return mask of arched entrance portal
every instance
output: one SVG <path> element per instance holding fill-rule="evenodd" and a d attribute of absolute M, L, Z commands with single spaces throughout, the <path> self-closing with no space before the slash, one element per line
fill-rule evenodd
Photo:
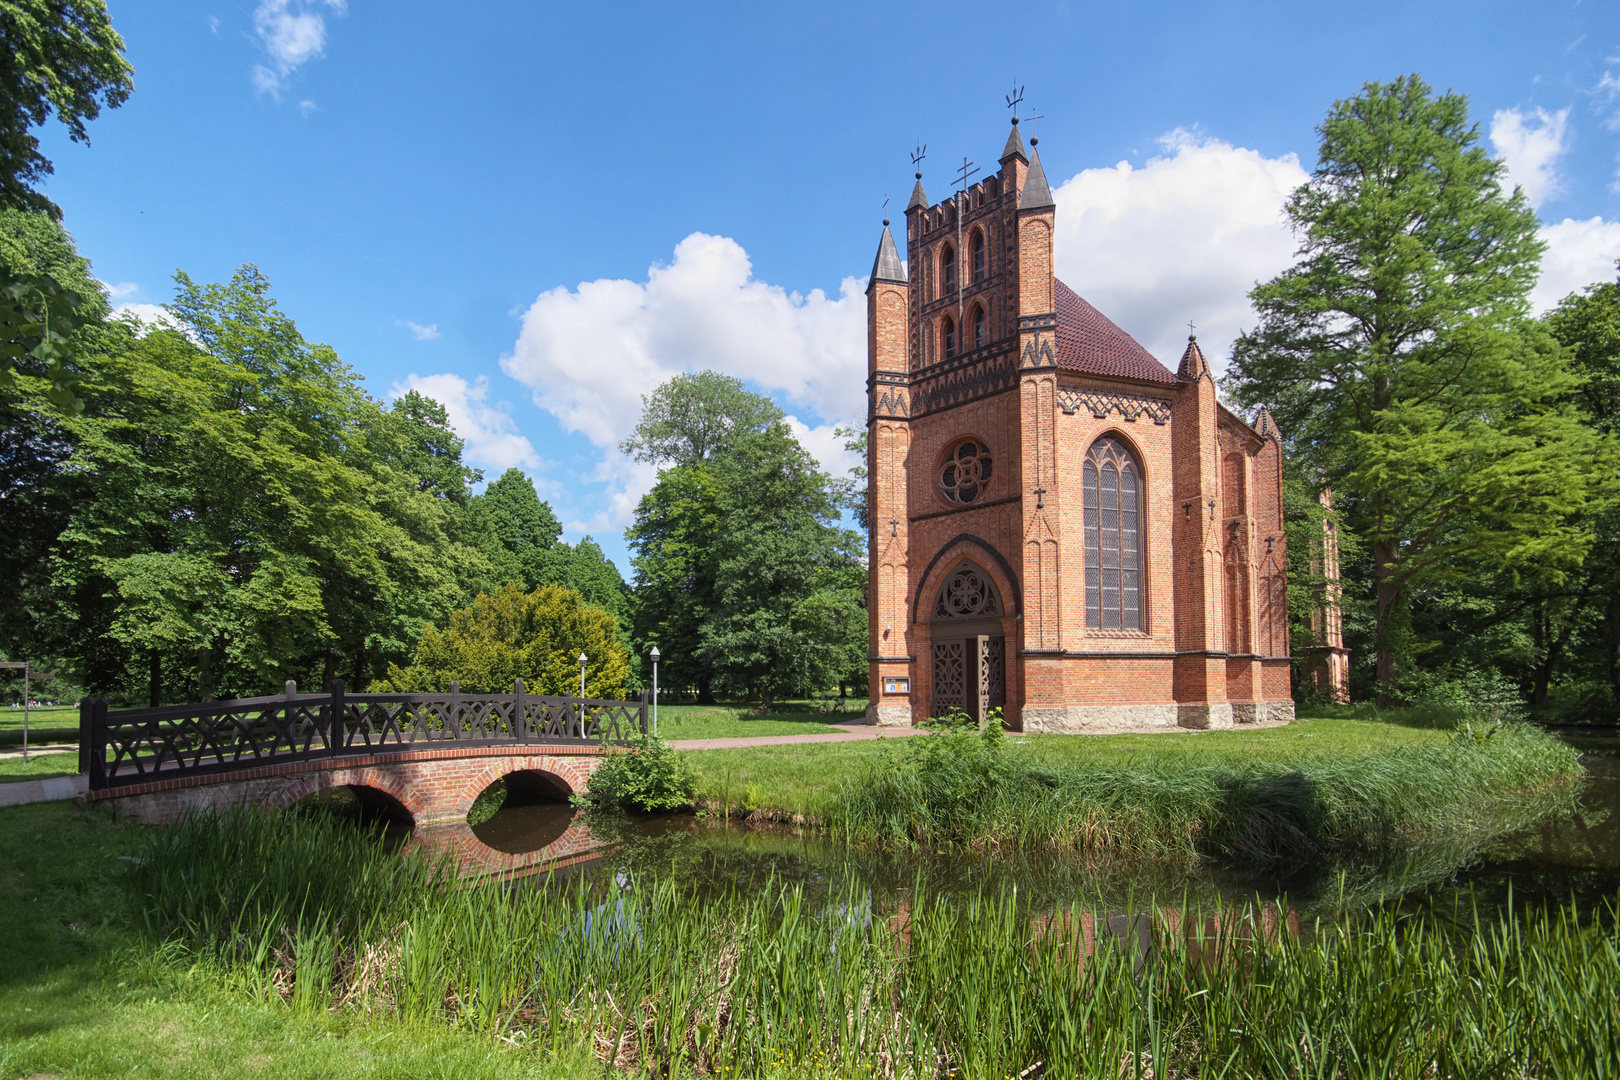
<path fill-rule="evenodd" d="M 932 674 L 933 698 L 929 714 L 938 718 L 957 708 L 978 723 L 983 723 L 990 710 L 1006 704 L 1006 650 L 1001 619 L 1006 610 L 989 574 L 973 562 L 964 560 L 947 574 L 931 608 Z"/>

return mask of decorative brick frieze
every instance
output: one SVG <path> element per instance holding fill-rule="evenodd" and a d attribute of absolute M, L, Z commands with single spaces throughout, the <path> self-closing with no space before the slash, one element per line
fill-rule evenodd
<path fill-rule="evenodd" d="M 1058 403 L 1065 415 L 1074 415 L 1079 408 L 1086 408 L 1094 419 L 1104 419 L 1115 414 L 1127 422 L 1134 422 L 1145 414 L 1155 425 L 1162 426 L 1170 421 L 1172 413 L 1171 404 L 1163 399 L 1136 395 L 1130 393 L 1068 388 L 1063 388 L 1058 391 Z"/>

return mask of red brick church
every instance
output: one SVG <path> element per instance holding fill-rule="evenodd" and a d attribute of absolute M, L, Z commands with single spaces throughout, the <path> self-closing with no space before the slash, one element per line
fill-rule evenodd
<path fill-rule="evenodd" d="M 1250 424 L 1220 404 L 1208 364 L 1193 337 L 1174 372 L 1054 276 L 1054 202 L 1037 153 L 1027 153 L 1015 119 L 996 174 L 935 205 L 928 202 L 919 173 L 905 218 L 906 266 L 886 222 L 868 287 L 871 721 L 886 725 L 909 725 L 956 707 L 977 718 L 1000 705 L 1011 729 L 1057 732 L 1220 727 L 1292 718 L 1279 435 L 1266 410 Z"/>

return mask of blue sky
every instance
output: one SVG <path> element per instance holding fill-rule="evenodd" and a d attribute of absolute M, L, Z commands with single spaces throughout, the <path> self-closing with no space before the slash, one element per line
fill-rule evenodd
<path fill-rule="evenodd" d="M 652 476 L 613 449 L 636 419 L 639 395 L 676 371 L 720 367 L 774 396 L 829 467 L 844 468 L 831 427 L 863 416 L 864 280 L 875 251 L 885 195 L 903 207 L 911 186 L 910 149 L 926 142 L 925 185 L 937 200 L 964 156 L 992 172 L 1008 125 L 1003 96 L 1021 82 L 1059 205 L 1058 274 L 1165 360 L 1174 361 L 1189 318 L 1218 355 L 1247 321 L 1246 288 L 1286 267 L 1293 246 L 1277 215 L 1282 200 L 1315 161 L 1314 125 L 1364 82 L 1416 71 L 1438 87 L 1467 94 L 1483 135 L 1537 204 L 1551 249 L 1537 303 L 1612 274 L 1620 249 L 1620 6 L 1609 3 L 934 4 L 680 5 L 370 2 L 363 0 L 110 1 L 136 73 L 136 95 L 93 125 L 88 150 L 49 126 L 41 135 L 57 171 L 46 189 L 117 302 L 147 313 L 170 297 L 173 271 L 220 280 L 242 262 L 258 263 L 307 337 L 332 344 L 381 397 L 418 385 L 447 403 L 476 466 L 528 470 L 575 538 L 590 531 L 628 575 L 621 530 Z"/>

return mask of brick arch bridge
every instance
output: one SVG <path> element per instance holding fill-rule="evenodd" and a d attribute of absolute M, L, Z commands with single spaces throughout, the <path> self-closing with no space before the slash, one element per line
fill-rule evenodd
<path fill-rule="evenodd" d="M 246 804 L 278 811 L 323 790 L 347 785 L 369 803 L 409 815 L 416 841 L 452 847 L 466 867 L 488 871 L 521 869 L 546 859 L 578 854 L 590 846 L 583 828 L 572 828 L 539 852 L 506 855 L 477 842 L 465 818 L 477 796 L 495 780 L 513 777 L 513 786 L 530 794 L 563 800 L 580 790 L 611 748 L 646 729 L 647 703 L 530 695 L 519 679 L 510 695 L 443 694 L 346 694 L 339 679 L 326 694 L 299 694 L 294 683 L 280 696 L 111 713 L 104 699 L 89 699 L 81 705 L 81 771 L 89 774 L 88 800 L 109 803 L 117 816 L 152 826 L 171 823 L 190 811 Z"/>

